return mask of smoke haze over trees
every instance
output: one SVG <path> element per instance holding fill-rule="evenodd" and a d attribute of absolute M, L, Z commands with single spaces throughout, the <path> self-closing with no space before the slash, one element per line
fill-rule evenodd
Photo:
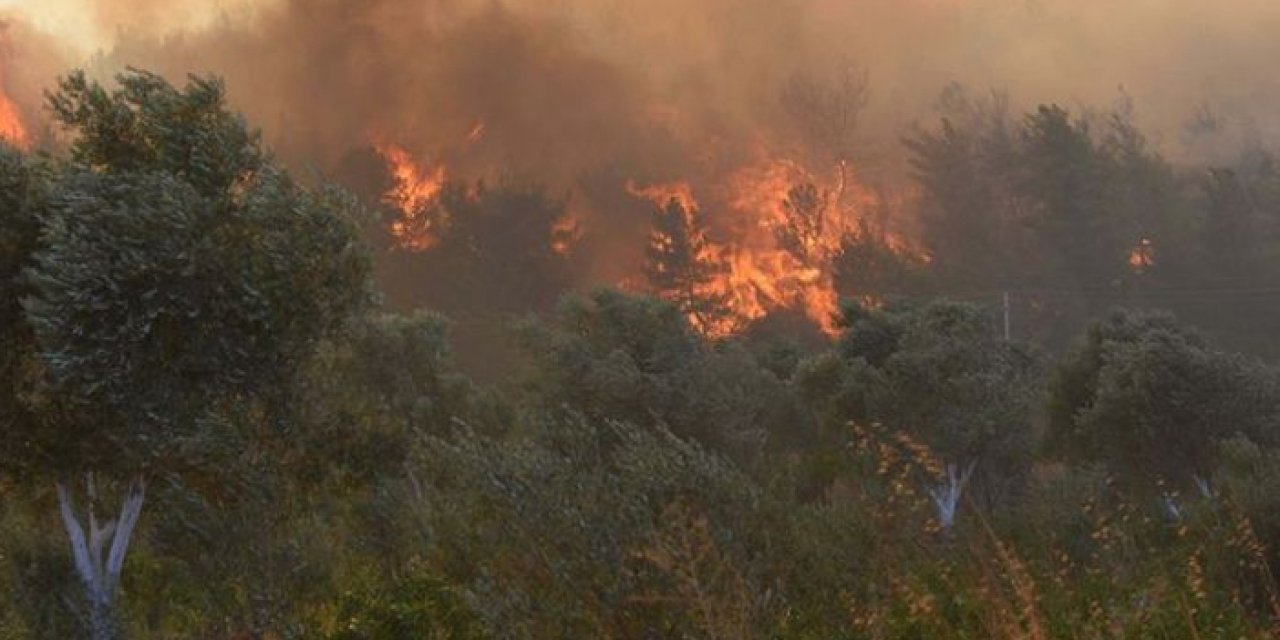
<path fill-rule="evenodd" d="M 1268 68 L 1280 53 L 1280 5 L 1262 0 L 1235 3 L 967 0 L 0 0 L 0 638 L 695 638 L 1271 638 L 1280 633 L 1280 150 L 1280 86 Z"/>

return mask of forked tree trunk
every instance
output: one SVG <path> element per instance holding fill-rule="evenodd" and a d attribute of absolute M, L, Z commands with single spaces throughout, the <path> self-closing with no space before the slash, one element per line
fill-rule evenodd
<path fill-rule="evenodd" d="M 956 465 L 952 463 L 948 463 L 945 468 L 945 483 L 928 487 L 928 492 L 933 501 L 942 532 L 950 532 L 954 525 L 956 513 L 963 491 L 969 480 L 976 465 L 976 461 L 972 461 L 966 467 L 962 473 L 958 473 Z"/>
<path fill-rule="evenodd" d="M 133 481 L 120 509 L 119 516 L 100 524 L 94 511 L 95 486 L 91 475 L 86 477 L 88 496 L 87 520 L 89 527 L 88 536 L 76 512 L 73 500 L 65 482 L 59 481 L 56 486 L 62 520 L 68 535 L 75 567 L 84 588 L 89 611 L 90 632 L 92 640 L 115 640 L 116 634 L 114 611 L 114 600 L 127 550 L 145 500 L 145 482 L 140 477 Z"/>

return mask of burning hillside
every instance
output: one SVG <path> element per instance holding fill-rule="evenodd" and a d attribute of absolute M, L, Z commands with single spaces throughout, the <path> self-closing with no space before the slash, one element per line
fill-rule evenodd
<path fill-rule="evenodd" d="M 90 71 L 100 77 L 132 64 L 176 78 L 193 71 L 223 75 L 235 106 L 262 128 L 275 153 L 298 166 L 311 166 L 361 191 L 365 202 L 388 211 L 384 227 L 395 268 L 432 271 L 392 274 L 385 285 L 393 303 L 437 305 L 419 290 L 455 279 L 444 255 L 479 255 L 482 242 L 464 232 L 457 248 L 444 246 L 462 206 L 479 206 L 483 186 L 497 203 L 504 183 L 545 191 L 547 204 L 536 226 L 500 218 L 483 228 L 529 236 L 494 240 L 492 260 L 528 258 L 568 287 L 616 286 L 649 291 L 680 303 L 693 318 L 706 304 L 724 308 L 716 321 L 693 319 L 707 335 L 733 334 L 774 313 L 801 314 L 829 334 L 840 296 L 875 301 L 893 285 L 875 286 L 876 280 L 929 263 L 943 242 L 920 235 L 914 176 L 900 141 L 912 122 L 939 114 L 938 92 L 951 81 L 1010 88 L 1024 98 L 1114 100 L 1116 85 L 1145 104 L 1196 104 L 1196 99 L 1171 100 L 1154 70 L 1171 68 L 1204 78 L 1217 110 L 1264 133 L 1277 128 L 1255 100 L 1217 82 L 1221 66 L 1182 55 L 1099 58 L 1125 49 L 1106 26 L 1116 8 L 1100 0 L 1031 9 L 1018 2 L 934 2 L 749 0 L 566 2 L 459 0 L 246 0 L 233 6 L 202 0 L 186 0 L 152 23 L 139 20 L 141 5 L 121 0 L 70 0 L 9 10 L 21 33 L 0 52 L 0 137 L 26 147 L 43 137 L 39 96 L 50 76 L 95 52 Z M 1154 13 L 1127 7 L 1122 14 L 1172 34 L 1152 50 L 1182 52 L 1199 28 L 1221 31 L 1232 25 L 1197 14 L 1190 6 Z M 656 283 L 653 274 L 673 271 L 651 262 L 678 246 L 658 226 L 678 220 L 696 247 L 697 286 Z M 1125 256 L 1138 276 L 1154 270 L 1154 238 Z M 1187 138 L 1186 152 L 1220 153 L 1221 136 Z M 1181 126 L 1185 111 L 1152 114 L 1159 127 Z M 52 32 L 64 49 L 33 45 L 40 28 Z M 1262 21 L 1280 18 L 1278 11 L 1256 2 L 1249 10 Z M 493 288 L 469 281 L 467 295 L 483 296 Z M 1273 43 L 1249 38 L 1247 49 L 1264 52 Z M 674 196 L 684 214 L 663 217 Z M 1081 51 L 1066 61 L 1054 52 Z"/>

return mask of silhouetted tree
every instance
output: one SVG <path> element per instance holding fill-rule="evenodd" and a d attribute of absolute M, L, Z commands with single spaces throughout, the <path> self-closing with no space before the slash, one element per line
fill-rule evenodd
<path fill-rule="evenodd" d="M 645 274 L 650 284 L 660 297 L 673 303 L 686 314 L 694 328 L 705 334 L 723 332 L 730 320 L 729 293 L 717 286 L 724 272 L 724 266 L 708 242 L 697 209 L 688 208 L 677 199 L 673 198 L 654 211 L 652 229 L 646 253 Z"/>
<path fill-rule="evenodd" d="M 843 198 L 847 180 L 847 169 L 855 151 L 855 137 L 860 117 L 870 97 L 866 72 L 851 66 L 843 66 L 829 81 L 804 74 L 796 74 L 784 85 L 781 97 L 781 105 L 808 148 L 818 154 L 820 162 L 830 162 L 837 165 L 839 172 L 839 184 L 831 199 L 838 206 Z"/>
<path fill-rule="evenodd" d="M 400 300 L 453 316 L 471 316 L 487 314 L 515 314 L 550 309 L 561 294 L 571 287 L 568 256 L 556 250 L 571 232 L 562 226 L 567 216 L 567 201 L 551 197 L 541 186 L 505 181 L 496 185 L 447 183 L 438 198 L 422 205 L 428 209 L 418 215 L 432 220 L 430 227 L 437 242 L 426 251 L 402 253 L 388 262 L 391 293 Z"/>
<path fill-rule="evenodd" d="M 814 259 L 823 235 L 829 202 L 826 194 L 821 192 L 813 183 L 804 183 L 792 187 L 783 202 L 784 224 L 777 226 L 774 231 L 779 247 L 789 252 L 801 263 L 807 264 Z"/>

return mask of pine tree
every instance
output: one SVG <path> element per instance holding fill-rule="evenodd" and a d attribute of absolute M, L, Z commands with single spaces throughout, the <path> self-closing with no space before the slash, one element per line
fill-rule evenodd
<path fill-rule="evenodd" d="M 729 306 L 730 294 L 720 283 L 727 267 L 709 244 L 697 208 L 687 207 L 678 198 L 671 198 L 666 205 L 655 209 L 649 244 L 646 251 L 645 275 L 660 297 L 677 305 L 697 331 L 705 335 L 722 334 L 733 329 L 732 313 Z"/>

